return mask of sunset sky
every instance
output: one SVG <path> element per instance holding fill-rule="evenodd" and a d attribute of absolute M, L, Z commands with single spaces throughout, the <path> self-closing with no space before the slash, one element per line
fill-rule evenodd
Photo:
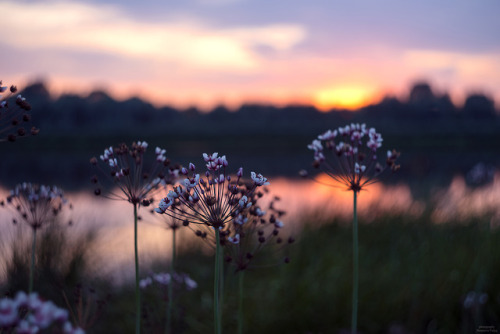
<path fill-rule="evenodd" d="M 117 98 L 122 99 L 134 95 L 149 100 L 158 106 L 167 104 L 179 107 L 195 106 L 209 108 L 222 103 L 234 108 L 245 102 L 313 104 L 324 109 L 335 106 L 354 108 L 366 103 L 376 102 L 387 93 L 404 99 L 412 83 L 426 79 L 438 94 L 447 91 L 458 105 L 470 92 L 483 92 L 495 99 L 498 109 L 500 100 L 500 0 L 445 0 L 441 1 L 361 0 L 186 0 L 182 1 L 148 0 L 141 1 L 119 0 L 38 1 L 0 1 L 2 24 L 0 78 L 7 84 L 24 85 L 39 79 L 44 79 L 55 94 L 71 92 L 86 94 L 95 89 L 104 89 Z"/>

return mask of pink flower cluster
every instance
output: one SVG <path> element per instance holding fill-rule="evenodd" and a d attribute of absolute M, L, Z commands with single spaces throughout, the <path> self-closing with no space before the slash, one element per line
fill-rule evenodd
<path fill-rule="evenodd" d="M 364 185 L 374 182 L 374 178 L 384 171 L 387 167 L 394 171 L 398 170 L 399 168 L 395 161 L 399 155 L 395 150 L 387 151 L 386 162 L 384 166 L 378 162 L 377 150 L 382 146 L 383 138 L 374 128 L 367 128 L 365 124 L 354 123 L 334 130 L 329 130 L 319 136 L 307 147 L 314 152 L 314 161 L 313 166 L 317 168 L 322 167 L 325 172 L 335 180 L 346 185 L 351 190 L 356 191 L 360 191 Z"/>
<path fill-rule="evenodd" d="M 30 225 L 34 229 L 40 228 L 43 224 L 48 222 L 52 218 L 58 215 L 67 201 L 61 189 L 55 186 L 48 186 L 29 183 L 24 182 L 24 183 L 17 185 L 10 193 L 6 200 L 16 211 L 20 218 Z"/>
<path fill-rule="evenodd" d="M 240 183 L 243 172 L 243 168 L 238 169 L 235 180 L 225 173 L 228 162 L 225 156 L 220 156 L 216 153 L 210 154 L 203 154 L 206 168 L 204 175 L 197 174 L 195 164 L 189 163 L 189 169 L 182 168 L 180 173 L 186 177 L 181 183 L 168 192 L 167 196 L 160 201 L 155 211 L 161 214 L 166 214 L 187 224 L 191 223 L 204 225 L 224 230 L 226 224 L 230 222 L 242 212 L 250 207 L 253 203 L 246 203 L 245 199 L 251 198 L 258 187 L 270 184 L 261 174 L 251 173 L 253 182 L 249 184 Z"/>
<path fill-rule="evenodd" d="M 7 297 L 0 299 L 0 329 L 13 329 L 17 333 L 29 334 L 38 332 L 41 330 L 57 327 L 65 334 L 84 334 L 83 330 L 79 328 L 74 328 L 68 320 L 68 311 L 58 307 L 50 301 L 43 301 L 35 292 L 28 295 L 23 292 L 18 292 L 14 299 L 8 298 Z"/>
<path fill-rule="evenodd" d="M 148 196 L 162 184 L 167 184 L 177 177 L 178 171 L 174 168 L 169 166 L 170 162 L 165 155 L 167 151 L 156 146 L 155 153 L 155 159 L 150 165 L 145 162 L 145 154 L 148 147 L 148 143 L 144 141 L 138 141 L 133 143 L 129 148 L 125 143 L 118 146 L 106 148 L 99 158 L 105 166 L 101 167 L 98 160 L 95 157 L 90 160 L 91 164 L 101 169 L 103 174 L 107 176 L 111 174 L 111 179 L 114 184 L 120 191 L 107 194 L 105 196 L 114 199 L 126 200 L 134 204 L 148 205 L 149 201 Z M 95 195 L 102 195 L 102 190 L 99 185 L 95 190 Z M 99 184 L 97 176 L 95 176 L 90 180 L 95 184 Z"/>
<path fill-rule="evenodd" d="M 225 173 L 228 163 L 226 156 L 221 156 L 217 153 L 209 154 L 203 154 L 206 170 L 204 174 L 196 173 L 196 168 L 194 164 L 190 163 L 188 168 L 182 168 L 180 173 L 186 177 L 180 184 L 170 189 L 167 195 L 159 202 L 155 212 L 166 215 L 193 230 L 197 236 L 208 242 L 211 247 L 215 246 L 215 229 L 219 231 L 220 243 L 227 251 L 228 256 L 225 260 L 235 264 L 238 270 L 245 270 L 256 254 L 263 249 L 265 244 L 279 244 L 283 245 L 293 242 L 293 238 L 286 240 L 281 239 L 279 232 L 284 225 L 280 217 L 285 213 L 275 209 L 272 200 L 268 210 L 263 210 L 259 205 L 259 199 L 264 196 L 266 191 L 264 187 L 270 184 L 262 174 L 251 172 L 249 180 L 243 179 L 243 168 L 238 169 L 234 177 Z"/>
<path fill-rule="evenodd" d="M 31 106 L 24 97 L 19 94 L 14 97 L 14 96 L 17 91 L 17 87 L 13 85 L 9 87 L 3 85 L 2 81 L 0 79 L 0 141 L 16 141 L 17 138 L 26 136 L 27 132 L 23 125 L 23 124 L 31 122 L 31 117 L 29 113 Z M 40 131 L 33 126 L 31 129 L 31 135 L 36 135 Z M 11 100 L 15 100 L 12 105 Z"/>

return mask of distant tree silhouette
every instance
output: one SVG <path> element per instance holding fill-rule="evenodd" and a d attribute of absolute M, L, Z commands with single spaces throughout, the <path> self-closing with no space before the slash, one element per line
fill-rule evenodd
<path fill-rule="evenodd" d="M 32 104 L 34 125 L 42 129 L 49 130 L 51 134 L 86 135 L 98 135 L 143 134 L 154 135 L 161 134 L 193 136 L 243 134 L 304 135 L 335 127 L 338 122 L 357 122 L 375 124 L 381 128 L 400 130 L 402 124 L 411 125 L 416 132 L 418 129 L 429 130 L 427 119 L 432 119 L 436 128 L 446 127 L 450 133 L 460 125 L 449 120 L 473 119 L 483 119 L 490 120 L 496 116 L 493 100 L 481 94 L 470 95 L 467 99 L 461 113 L 457 112 L 448 94 L 436 95 L 429 84 L 425 82 L 417 82 L 411 87 L 407 101 L 388 96 L 378 103 L 367 106 L 357 112 L 334 110 L 325 113 L 317 110 L 314 106 L 300 105 L 291 105 L 280 107 L 269 104 L 246 103 L 233 111 L 223 105 L 219 105 L 209 112 L 200 112 L 195 106 L 182 110 L 171 107 L 157 108 L 136 96 L 123 101 L 117 101 L 104 90 L 95 90 L 87 96 L 64 94 L 57 98 L 51 97 L 44 82 L 38 82 L 26 87 L 22 93 Z M 495 126 L 496 122 L 486 122 L 478 127 Z"/>
<path fill-rule="evenodd" d="M 413 85 L 413 87 L 411 88 L 408 102 L 411 107 L 416 111 L 421 113 L 425 112 L 429 113 L 435 111 L 436 98 L 429 84 L 424 82 L 420 82 Z"/>
<path fill-rule="evenodd" d="M 466 100 L 463 108 L 463 112 L 465 116 L 475 118 L 492 118 L 495 116 L 495 112 L 494 101 L 486 96 L 482 94 L 473 94 L 468 96 Z"/>
<path fill-rule="evenodd" d="M 429 84 L 427 83 L 417 83 L 415 84 L 414 84 L 410 91 L 409 102 L 409 103 L 413 104 L 417 104 L 419 103 L 433 101 L 434 99 L 434 95 Z"/>

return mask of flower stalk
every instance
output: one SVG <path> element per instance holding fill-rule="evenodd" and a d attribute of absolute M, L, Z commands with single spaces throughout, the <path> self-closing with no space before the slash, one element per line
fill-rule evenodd
<path fill-rule="evenodd" d="M 173 306 L 173 280 L 170 285 L 169 283 L 168 290 L 168 296 L 167 317 L 167 321 L 165 329 L 165 334 L 171 333 L 172 312 Z M 170 274 L 173 278 L 175 271 L 176 246 L 176 228 L 172 228 L 172 256 L 170 268 Z"/>
<path fill-rule="evenodd" d="M 242 271 L 238 273 L 238 286 L 239 290 L 238 295 L 238 334 L 243 334 L 244 322 L 243 302 L 244 296 L 244 271 Z"/>
<path fill-rule="evenodd" d="M 241 236 L 236 230 L 236 226 L 244 223 L 246 216 L 250 214 L 257 216 L 261 210 L 256 205 L 258 187 L 269 185 L 267 179 L 261 174 L 251 172 L 252 181 L 246 182 L 242 181 L 243 168 L 239 168 L 235 176 L 227 175 L 226 170 L 228 163 L 225 156 L 219 156 L 216 152 L 211 154 L 203 154 L 206 170 L 204 174 L 196 173 L 196 166 L 190 162 L 189 168 L 181 168 L 180 173 L 186 177 L 181 183 L 173 187 L 159 203 L 154 211 L 160 214 L 164 214 L 179 222 L 193 230 L 197 236 L 209 243 L 211 247 L 215 248 L 214 279 L 214 329 L 216 334 L 220 334 L 222 330 L 223 279 L 224 265 L 222 247 L 231 244 L 238 244 Z M 191 226 L 196 226 L 195 230 Z"/>
<path fill-rule="evenodd" d="M 357 326 L 358 304 L 359 282 L 359 260 L 358 237 L 358 229 L 357 206 L 357 192 L 353 190 L 353 273 L 352 308 L 352 313 L 351 322 L 352 334 L 357 333 Z"/>
<path fill-rule="evenodd" d="M 96 157 L 90 158 L 90 163 L 107 176 L 119 191 L 103 193 L 97 176 L 91 177 L 91 182 L 96 185 L 94 192 L 95 196 L 103 196 L 110 199 L 120 200 L 124 200 L 132 204 L 134 208 L 134 233 L 135 271 L 136 315 L 135 330 L 136 334 L 140 333 L 140 321 L 141 315 L 139 273 L 138 240 L 137 236 L 138 232 L 138 209 L 142 206 L 149 206 L 152 201 L 151 195 L 159 189 L 160 185 L 164 184 L 169 181 L 170 171 L 167 167 L 169 162 L 165 155 L 166 151 L 156 146 L 155 153 L 156 157 L 150 169 L 146 172 L 145 154 L 148 147 L 148 143 L 144 141 L 133 142 L 130 148 L 127 144 L 122 144 L 117 147 L 112 147 L 106 148 L 100 158 L 104 167 L 100 166 L 99 161 Z"/>
<path fill-rule="evenodd" d="M 26 182 L 17 185 L 11 191 L 5 202 L 0 200 L 0 206 L 7 206 L 12 209 L 17 217 L 29 225 L 33 231 L 32 238 L 31 263 L 30 264 L 28 289 L 30 293 L 33 291 L 33 286 L 35 266 L 36 250 L 36 240 L 37 230 L 41 228 L 52 220 L 62 211 L 63 207 L 67 202 L 65 198 L 62 190 L 54 186 L 48 186 L 28 183 Z M 17 219 L 13 219 L 13 223 L 17 223 Z"/>
<path fill-rule="evenodd" d="M 386 168 L 395 172 L 401 167 L 395 163 L 400 154 L 394 150 L 387 151 L 384 165 L 379 162 L 377 150 L 382 146 L 383 140 L 381 134 L 376 132 L 374 128 L 367 128 L 365 124 L 358 124 L 354 123 L 334 130 L 328 130 L 312 141 L 308 148 L 314 152 L 314 158 L 313 167 L 319 168 L 337 183 L 346 187 L 347 191 L 353 191 L 353 248 L 352 305 L 351 330 L 353 334 L 357 333 L 359 286 L 359 268 L 357 196 L 366 186 L 378 181 L 378 177 Z M 307 176 L 307 171 L 301 171 L 301 176 Z"/>
<path fill-rule="evenodd" d="M 36 235 L 37 229 L 35 228 L 33 228 L 33 238 L 32 243 L 31 262 L 30 268 L 29 287 L 29 293 L 30 295 L 33 291 L 34 272 L 35 268 L 35 262 L 36 242 Z"/>
<path fill-rule="evenodd" d="M 216 237 L 216 252 L 215 256 L 214 279 L 214 324 L 215 322 L 214 330 L 215 334 L 221 334 L 221 321 L 220 312 L 219 297 L 220 297 L 219 293 L 221 269 L 221 257 L 220 234 L 220 230 L 217 229 L 215 233 Z"/>
<path fill-rule="evenodd" d="M 140 303 L 139 276 L 139 269 L 138 246 L 138 222 L 137 205 L 135 202 L 133 206 L 134 208 L 134 242 L 135 264 L 135 292 L 136 314 L 135 333 L 138 334 L 140 333 L 141 305 Z"/>

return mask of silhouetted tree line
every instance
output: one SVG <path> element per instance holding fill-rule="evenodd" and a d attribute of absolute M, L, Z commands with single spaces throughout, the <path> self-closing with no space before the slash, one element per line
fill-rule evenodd
<path fill-rule="evenodd" d="M 407 100 L 403 101 L 393 97 L 386 97 L 378 103 L 367 106 L 355 112 L 344 110 L 331 110 L 326 113 L 318 111 L 314 106 L 294 105 L 279 107 L 271 105 L 244 104 L 236 110 L 230 110 L 223 106 L 218 106 L 209 112 L 202 112 L 195 107 L 182 110 L 169 107 L 156 108 L 147 102 L 135 97 L 122 101 L 115 100 L 103 91 L 95 91 L 85 97 L 69 94 L 53 99 L 44 84 L 40 82 L 26 87 L 22 93 L 32 104 L 34 123 L 45 132 L 60 134 L 85 134 L 92 135 L 115 134 L 125 132 L 129 134 L 162 134 L 167 132 L 174 135 L 219 134 L 250 134 L 269 133 L 284 134 L 292 132 L 296 134 L 307 134 L 348 122 L 364 122 L 375 125 L 388 131 L 407 131 L 413 129 L 417 131 L 433 129 L 447 132 L 498 127 L 499 119 L 492 99 L 482 94 L 475 94 L 468 96 L 462 108 L 455 106 L 447 94 L 435 95 L 428 83 L 417 83 L 411 89 Z"/>

